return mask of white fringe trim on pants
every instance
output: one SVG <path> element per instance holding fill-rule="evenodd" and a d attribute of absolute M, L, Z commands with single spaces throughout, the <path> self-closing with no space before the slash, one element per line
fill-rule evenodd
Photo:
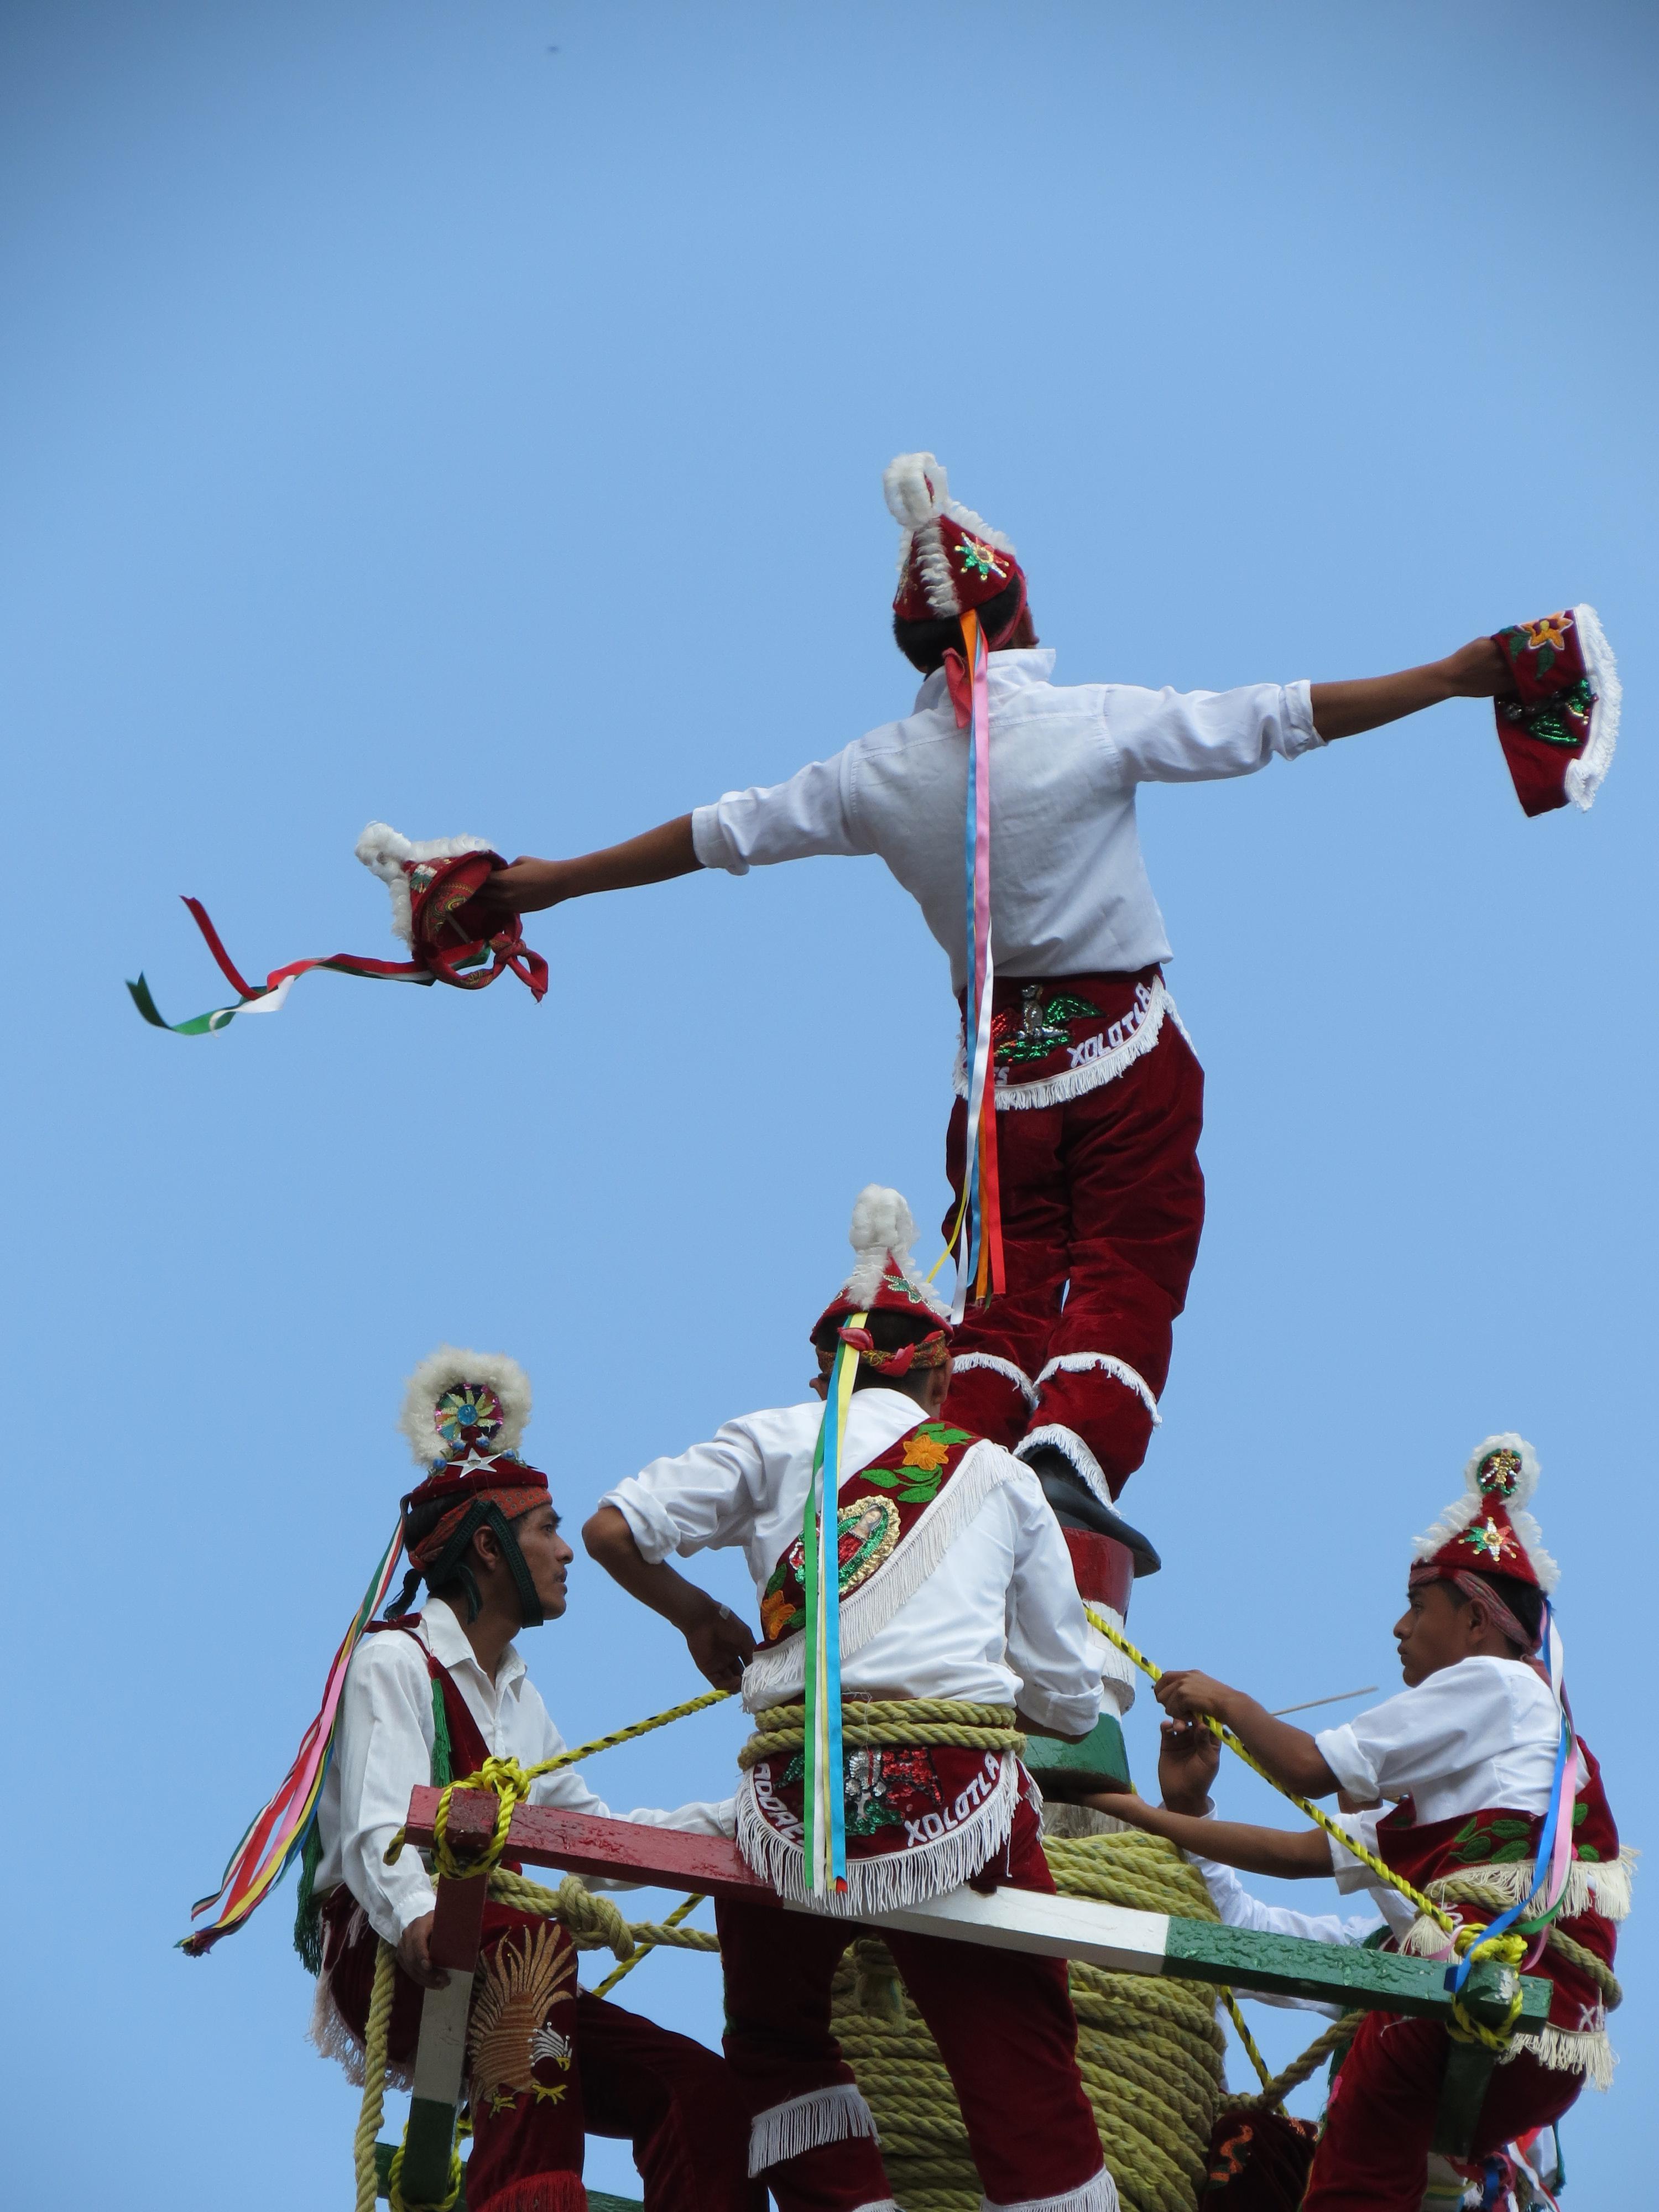
<path fill-rule="evenodd" d="M 754 2179 L 770 2166 L 834 2142 L 860 2136 L 879 2141 L 874 2115 L 863 2095 L 854 2083 L 838 2083 L 789 2100 L 760 2112 L 751 2122 L 747 2172 Z"/>
<path fill-rule="evenodd" d="M 804 1844 L 779 1832 L 758 1802 L 757 1778 L 771 1763 L 763 1761 L 743 1774 L 737 1796 L 735 1841 L 746 1863 L 769 1882 L 780 1897 L 828 1916 L 857 1920 L 870 1914 L 912 1905 L 962 1887 L 1007 1844 L 1020 1795 L 1023 1770 L 1013 1753 L 988 1753 L 985 1761 L 1000 1760 L 1000 1774 L 980 1803 L 953 1826 L 908 1849 L 847 1859 L 847 1891 L 827 1895 L 805 1889 Z"/>
<path fill-rule="evenodd" d="M 307 2039 L 323 2057 L 338 2063 L 353 2086 L 361 2088 L 365 2083 L 366 2052 L 363 2045 L 338 2011 L 326 1973 L 318 1975 Z M 386 2073 L 386 2086 L 402 2090 L 412 2090 L 414 2076 L 412 2063 L 404 2064 L 389 2063 Z"/>
<path fill-rule="evenodd" d="M 1083 1352 L 1063 1354 L 1051 1359 L 1037 1376 L 1036 1387 L 1040 1395 L 1042 1383 L 1060 1372 L 1081 1373 L 1098 1369 L 1139 1396 L 1150 1416 L 1154 1428 L 1162 1425 L 1156 1396 L 1143 1376 L 1127 1362 L 1110 1353 Z"/>
<path fill-rule="evenodd" d="M 1037 1400 L 1037 1388 L 1030 1376 L 1013 1362 L 1000 1356 L 982 1352 L 970 1352 L 953 1358 L 952 1364 L 953 1377 L 977 1369 L 993 1372 L 1011 1382 L 1021 1393 L 1029 1406 L 1035 1406 Z"/>
<path fill-rule="evenodd" d="M 994 1087 L 997 1111 L 1039 1109 L 1066 1103 L 1115 1079 L 1158 1043 L 1166 1012 L 1183 1038 L 1191 1041 L 1161 977 L 1152 985 L 1145 1007 L 1137 1005 L 1100 1035 L 1072 1049 L 1087 1054 L 1058 1076 L 1026 1082 L 999 1081 Z M 965 1048 L 960 1045 L 951 1079 L 956 1096 L 965 1100 L 968 1095 Z M 1068 979 L 1053 978 L 1057 987 Z M 1089 1048 L 1097 1044 L 1101 1049 L 1091 1054 Z"/>
<path fill-rule="evenodd" d="M 1092 1452 L 1076 1432 L 1061 1424 L 1052 1423 L 1028 1431 L 1015 1449 L 1014 1456 L 1024 1462 L 1040 1448 L 1051 1448 L 1060 1451 L 1099 1501 L 1115 1512 L 1116 1509 L 1103 1469 Z"/>
<path fill-rule="evenodd" d="M 988 2197 L 981 2197 L 981 2212 L 1119 2212 L 1120 2201 L 1113 2176 L 1103 2165 L 1095 2177 L 1077 2189 L 1054 2195 L 1009 2203 L 998 2203 Z"/>

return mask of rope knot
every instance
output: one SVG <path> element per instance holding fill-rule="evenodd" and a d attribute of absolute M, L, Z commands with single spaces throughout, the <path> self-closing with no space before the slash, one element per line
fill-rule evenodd
<path fill-rule="evenodd" d="M 433 1872 L 441 1878 L 468 1880 L 488 1875 L 498 1866 L 507 1845 L 513 1814 L 517 1805 L 528 1796 L 532 1779 L 514 1759 L 489 1758 L 475 1773 L 448 1784 L 442 1790 L 434 1821 Z M 498 1800 L 495 1831 L 483 1850 L 460 1856 L 448 1844 L 447 1832 L 451 1803 L 456 1790 L 493 1790 Z M 394 1839 L 394 1848 L 401 1848 L 402 1836 Z"/>

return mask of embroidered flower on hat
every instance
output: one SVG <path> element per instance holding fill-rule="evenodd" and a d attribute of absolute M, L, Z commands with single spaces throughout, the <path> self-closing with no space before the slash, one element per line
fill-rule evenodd
<path fill-rule="evenodd" d="M 501 1432 L 505 1417 L 500 1400 L 488 1384 L 467 1382 L 445 1391 L 436 1402 L 433 1413 L 434 1425 L 449 1454 L 470 1446 L 487 1446 Z"/>
<path fill-rule="evenodd" d="M 1472 1547 L 1494 1562 L 1500 1560 L 1506 1551 L 1515 1546 L 1515 1538 L 1492 1517 L 1489 1515 L 1486 1521 L 1471 1524 L 1467 1532 L 1467 1540 Z"/>
<path fill-rule="evenodd" d="M 1006 567 L 997 560 L 991 549 L 971 538 L 964 538 L 958 542 L 956 550 L 963 568 L 971 570 L 981 578 L 1005 578 L 1008 572 Z"/>

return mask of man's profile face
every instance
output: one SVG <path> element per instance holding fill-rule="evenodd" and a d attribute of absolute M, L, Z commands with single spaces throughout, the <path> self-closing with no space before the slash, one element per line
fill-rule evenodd
<path fill-rule="evenodd" d="M 547 1619 L 561 1618 L 568 1603 L 567 1568 L 574 1555 L 572 1548 L 559 1534 L 559 1517 L 550 1504 L 539 1504 L 514 1521 L 514 1533 Z"/>
<path fill-rule="evenodd" d="M 1431 1674 L 1461 1661 L 1468 1656 L 1468 1627 L 1464 1609 L 1453 1589 L 1444 1582 L 1436 1581 L 1419 1585 L 1409 1591 L 1407 1611 L 1394 1627 L 1403 1678 L 1407 1687 L 1417 1686 Z"/>

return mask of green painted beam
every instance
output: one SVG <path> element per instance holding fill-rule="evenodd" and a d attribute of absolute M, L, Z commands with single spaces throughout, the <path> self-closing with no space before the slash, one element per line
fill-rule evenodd
<path fill-rule="evenodd" d="M 1075 1743 L 1035 1733 L 1028 1735 L 1024 1763 L 1044 1793 L 1060 1799 L 1085 1790 L 1127 1789 L 1131 1779 L 1126 1747 L 1120 1722 L 1115 1713 L 1103 1713 L 1088 1736 Z"/>
<path fill-rule="evenodd" d="M 1451 2008 L 1446 1962 L 1170 1917 L 1164 1949 L 1165 1972 L 1193 1978 L 1226 1983 L 1237 1989 L 1313 1998 L 1348 2007 L 1447 2018 Z M 1518 1978 L 1510 1969 L 1480 1961 L 1470 1974 L 1465 2001 L 1477 2018 L 1486 2013 L 1501 2021 Z M 1519 1977 L 1522 2002 L 1519 2026 L 1540 2027 L 1547 2017 L 1552 1991 L 1547 1979 Z"/>

